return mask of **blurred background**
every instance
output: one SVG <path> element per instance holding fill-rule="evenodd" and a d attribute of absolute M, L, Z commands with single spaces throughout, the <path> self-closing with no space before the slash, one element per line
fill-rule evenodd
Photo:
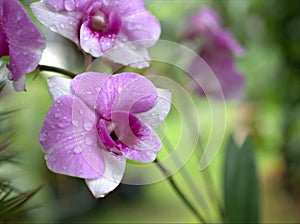
<path fill-rule="evenodd" d="M 226 101 L 226 131 L 222 146 L 214 160 L 204 172 L 199 170 L 200 149 L 195 151 L 183 168 L 174 175 L 174 179 L 186 195 L 210 222 L 221 220 L 218 206 L 223 204 L 223 181 L 225 157 L 225 149 L 231 135 L 243 140 L 243 133 L 250 134 L 254 147 L 256 169 L 258 174 L 259 204 L 260 222 L 300 222 L 300 91 L 300 13 L 300 5 L 297 0 L 286 1 L 274 0 L 230 0 L 226 1 L 178 0 L 146 0 L 146 6 L 160 21 L 162 29 L 161 39 L 179 43 L 180 36 L 189 16 L 202 7 L 211 7 L 219 13 L 224 27 L 231 31 L 236 40 L 245 48 L 245 55 L 236 59 L 238 70 L 243 73 L 246 79 L 246 97 L 241 101 Z M 8 149 L 16 155 L 17 164 L 11 163 L 0 164 L 0 176 L 11 180 L 11 185 L 23 192 L 34 189 L 39 186 L 43 186 L 26 205 L 29 210 L 20 217 L 15 217 L 14 222 L 30 222 L 34 223 L 53 222 L 57 223 L 92 222 L 98 223 L 117 222 L 198 222 L 193 215 L 182 202 L 166 180 L 147 185 L 130 185 L 122 184 L 114 191 L 105 197 L 97 200 L 92 197 L 83 180 L 52 173 L 47 168 L 39 141 L 39 132 L 47 111 L 52 103 L 47 87 L 45 73 L 34 79 L 32 73 L 26 80 L 27 92 L 16 94 L 8 84 L 0 94 L 0 111 L 17 110 L 2 123 L 2 127 L 10 127 L 14 133 L 13 140 Z M 48 40 L 46 55 L 41 63 L 68 69 L 76 73 L 82 72 L 83 59 L 75 46 L 67 40 L 57 36 L 39 24 Z M 205 143 L 209 137 L 212 119 L 208 101 L 187 89 L 196 106 L 199 117 L 200 139 Z M 164 158 L 168 155 L 167 144 L 176 145 L 180 135 L 181 125 L 176 108 L 172 108 L 170 115 L 162 126 L 169 142 L 163 141 L 164 147 L 158 158 Z M 164 75 L 180 83 L 185 82 L 187 78 L 184 72 L 170 65 L 154 62 L 150 68 L 135 71 L 141 74 L 153 74 Z M 131 173 L 132 178 L 142 179 L 143 175 Z M 199 205 L 199 199 L 205 201 Z M 186 144 L 186 148 L 194 147 Z"/>

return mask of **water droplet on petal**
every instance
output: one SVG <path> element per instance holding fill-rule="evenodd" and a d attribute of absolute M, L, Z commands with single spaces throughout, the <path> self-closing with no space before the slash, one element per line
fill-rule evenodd
<path fill-rule="evenodd" d="M 46 141 L 48 137 L 48 133 L 46 129 L 45 132 L 44 130 L 40 136 L 40 141 Z"/>
<path fill-rule="evenodd" d="M 49 154 L 45 154 L 44 159 L 47 161 L 49 158 Z"/>
<path fill-rule="evenodd" d="M 84 114 L 84 112 L 81 108 L 81 110 L 79 110 L 79 114 L 82 115 Z"/>
<path fill-rule="evenodd" d="M 64 23 L 60 23 L 60 26 L 63 30 L 65 27 Z"/>
<path fill-rule="evenodd" d="M 76 5 L 75 0 L 66 0 L 64 5 L 67 11 L 74 11 L 76 7 Z"/>
<path fill-rule="evenodd" d="M 80 148 L 76 146 L 73 150 L 75 154 L 76 153 L 77 154 L 81 152 Z"/>
<path fill-rule="evenodd" d="M 122 87 L 118 87 L 117 91 L 119 95 L 121 93 L 122 89 Z"/>
<path fill-rule="evenodd" d="M 90 131 L 93 127 L 93 123 L 89 122 L 90 121 L 85 121 L 84 124 L 84 128 L 86 131 Z"/>
<path fill-rule="evenodd" d="M 93 143 L 91 137 L 90 139 L 89 137 L 85 139 L 85 143 L 88 145 L 91 145 Z"/>
<path fill-rule="evenodd" d="M 57 32 L 57 28 L 55 24 L 51 24 L 50 26 L 49 24 L 49 27 L 52 31 Z"/>
<path fill-rule="evenodd" d="M 48 87 L 51 88 L 55 87 L 56 83 L 50 80 L 48 82 Z"/>
<path fill-rule="evenodd" d="M 57 126 L 61 128 L 65 128 L 67 125 L 67 123 L 63 121 L 58 123 L 57 122 Z"/>
<path fill-rule="evenodd" d="M 99 198 L 102 198 L 106 196 L 108 194 L 103 194 L 99 195 Z"/>

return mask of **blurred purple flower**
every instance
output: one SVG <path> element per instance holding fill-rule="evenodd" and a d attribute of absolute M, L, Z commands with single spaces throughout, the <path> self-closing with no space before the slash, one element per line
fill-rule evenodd
<path fill-rule="evenodd" d="M 221 88 L 222 92 L 218 91 L 216 88 L 209 93 L 204 93 L 204 91 L 199 85 L 197 88 L 197 92 L 201 94 L 212 94 L 218 97 L 223 93 L 224 97 L 228 99 L 241 99 L 244 95 L 244 87 L 245 83 L 244 76 L 236 70 L 235 64 L 234 55 L 242 56 L 245 50 L 240 45 L 228 31 L 221 26 L 220 18 L 216 12 L 208 8 L 202 8 L 194 15 L 189 18 L 189 27 L 184 36 L 185 39 L 201 39 L 201 44 L 199 52 L 199 56 L 209 65 L 213 72 L 215 74 Z M 192 63 L 190 67 L 190 72 L 196 80 L 201 80 L 200 83 L 204 83 L 207 81 L 201 79 L 206 76 L 201 77 L 201 70 L 199 70 L 201 62 L 201 58 L 196 58 Z M 218 85 L 211 85 L 216 87 Z"/>
<path fill-rule="evenodd" d="M 17 0 L 0 0 L 0 57 L 9 56 L 10 61 L 7 67 L 10 71 L 8 78 L 13 81 L 13 84 L 15 91 L 25 91 L 25 75 L 35 69 L 41 58 L 42 52 L 45 47 L 45 39 L 41 33 L 22 6 Z"/>
<path fill-rule="evenodd" d="M 45 152 L 48 168 L 54 172 L 85 179 L 88 186 L 95 197 L 101 197 L 108 193 L 118 186 L 124 174 L 126 158 L 142 162 L 152 162 L 161 148 L 161 141 L 153 131 L 166 117 L 170 109 L 171 95 L 169 91 L 156 88 L 149 80 L 135 73 L 121 73 L 113 76 L 101 73 L 89 72 L 77 76 L 72 80 L 60 77 L 50 77 L 48 81 L 49 90 L 55 101 L 47 113 L 40 135 L 40 141 Z"/>
<path fill-rule="evenodd" d="M 155 44 L 160 35 L 160 25 L 156 18 L 148 11 L 144 7 L 144 2 L 141 0 L 112 0 L 108 1 L 102 0 L 43 0 L 39 2 L 31 4 L 32 11 L 42 23 L 54 31 L 76 43 L 83 51 L 90 54 L 95 57 L 104 56 L 114 62 L 124 64 L 128 63 L 127 57 L 133 58 L 136 63 L 130 63 L 135 67 L 142 67 L 149 66 L 149 62 L 144 61 L 149 59 L 147 48 Z M 123 46 L 114 51 L 107 51 L 116 46 Z M 123 44 L 132 41 L 136 41 L 126 45 Z"/>

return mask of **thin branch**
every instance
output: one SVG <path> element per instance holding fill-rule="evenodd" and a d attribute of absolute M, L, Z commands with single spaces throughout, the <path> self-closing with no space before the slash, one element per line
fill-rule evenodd
<path fill-rule="evenodd" d="M 61 68 L 45 65 L 38 65 L 36 71 L 36 75 L 37 75 L 42 71 L 56 72 L 57 73 L 63 74 L 72 78 L 73 78 L 77 75 L 76 74 L 72 72 Z"/>
<path fill-rule="evenodd" d="M 154 161 L 165 176 L 177 194 L 185 204 L 192 212 L 197 218 L 200 222 L 205 223 L 207 223 L 203 217 L 200 212 L 198 212 L 194 206 L 192 204 L 185 196 L 181 190 L 179 188 L 172 177 L 169 172 L 158 160 L 159 159 L 155 159 L 155 161 Z"/>

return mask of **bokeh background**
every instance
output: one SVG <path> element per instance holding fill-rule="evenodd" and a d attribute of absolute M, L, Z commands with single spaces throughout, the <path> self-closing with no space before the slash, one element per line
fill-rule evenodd
<path fill-rule="evenodd" d="M 236 58 L 238 68 L 246 77 L 246 97 L 241 101 L 226 101 L 226 131 L 222 145 L 215 159 L 205 171 L 198 170 L 201 149 L 196 148 L 195 152 L 182 169 L 174 175 L 174 179 L 186 195 L 211 221 L 221 221 L 218 212 L 218 202 L 222 203 L 223 197 L 224 149 L 228 142 L 229 136 L 233 134 L 237 140 L 242 140 L 245 133 L 251 134 L 254 145 L 259 184 L 260 222 L 300 222 L 300 91 L 300 13 L 300 5 L 297 0 L 286 1 L 274 0 L 229 0 L 225 1 L 179 0 L 146 0 L 146 7 L 159 19 L 162 29 L 161 39 L 175 42 L 179 41 L 188 17 L 202 7 L 210 7 L 219 12 L 223 24 L 246 50 L 245 56 Z M 42 189 L 27 203 L 28 213 L 13 222 L 59 223 L 90 222 L 100 223 L 115 222 L 197 222 L 193 215 L 185 206 L 166 180 L 148 185 L 129 185 L 121 184 L 115 191 L 103 198 L 97 200 L 93 198 L 82 180 L 52 173 L 47 168 L 38 138 L 45 115 L 52 102 L 46 86 L 46 73 L 34 78 L 32 74 L 27 77 L 27 93 L 14 93 L 9 85 L 1 93 L 0 110 L 18 109 L 6 122 L 14 128 L 14 140 L 9 149 L 15 152 L 18 164 L 5 164 L 0 166 L 0 175 L 11 179 L 11 184 L 21 191 L 27 191 L 42 185 Z M 82 72 L 83 58 L 72 43 L 55 35 L 39 24 L 48 40 L 47 51 L 42 63 L 65 68 L 77 73 Z M 189 91 L 198 111 L 200 130 L 200 140 L 207 141 L 211 128 L 211 117 L 209 104 L 205 98 Z M 180 137 L 181 122 L 175 107 L 162 126 L 169 142 L 164 141 L 164 148 L 158 158 L 167 157 L 166 144 L 175 145 Z M 184 83 L 188 78 L 184 72 L 170 65 L 154 62 L 150 68 L 136 71 L 142 74 L 151 74 L 164 75 L 180 83 Z M 199 198 L 204 198 L 207 204 L 206 208 L 199 206 Z M 141 174 L 132 174 L 132 178 L 143 179 Z M 186 144 L 186 148 L 194 147 Z"/>

